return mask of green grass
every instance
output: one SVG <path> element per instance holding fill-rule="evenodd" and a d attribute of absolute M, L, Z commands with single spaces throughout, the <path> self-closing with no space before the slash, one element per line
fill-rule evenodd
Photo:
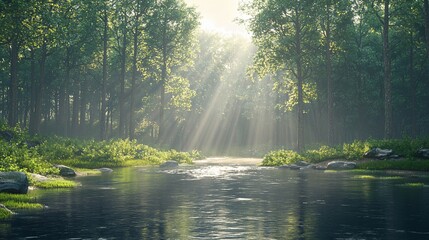
<path fill-rule="evenodd" d="M 265 155 L 262 164 L 264 166 L 279 166 L 294 163 L 298 161 L 306 161 L 310 163 L 319 163 L 324 161 L 336 159 L 353 160 L 360 160 L 364 158 L 364 154 L 371 149 L 376 147 L 384 149 L 392 149 L 394 153 L 400 156 L 405 160 L 397 161 L 374 161 L 366 163 L 359 163 L 358 168 L 365 170 L 402 170 L 425 171 L 429 171 L 429 161 L 420 161 L 416 156 L 417 151 L 421 148 L 429 148 L 429 138 L 425 139 L 414 139 L 404 138 L 406 139 L 388 140 L 376 140 L 370 139 L 366 141 L 355 141 L 351 143 L 342 144 L 335 147 L 322 146 L 314 149 L 309 149 L 300 153 L 290 150 L 282 150 L 272 151 Z"/>
<path fill-rule="evenodd" d="M 159 150 L 149 146 L 139 143 L 135 140 L 123 139 L 115 139 L 103 141 L 87 140 L 82 140 L 58 137 L 31 137 L 27 132 L 17 128 L 9 128 L 5 125 L 0 125 L 0 130 L 7 130 L 13 133 L 14 137 L 10 142 L 0 139 L 0 155 L 2 159 L 0 162 L 0 171 L 20 171 L 28 173 L 35 173 L 43 175 L 59 175 L 59 170 L 52 165 L 57 164 L 61 164 L 73 167 L 90 169 L 106 167 L 111 168 L 133 166 L 158 165 L 168 160 L 172 160 L 182 163 L 191 164 L 193 160 L 205 158 L 199 151 L 183 152 L 179 152 L 175 150 Z M 28 141 L 33 142 L 38 142 L 38 146 L 28 148 L 26 144 Z"/>
<path fill-rule="evenodd" d="M 365 175 L 359 175 L 352 177 L 355 179 L 372 180 L 402 180 L 405 178 L 398 176 L 381 176 Z"/>
<path fill-rule="evenodd" d="M 9 209 L 15 210 L 20 209 L 43 209 L 44 207 L 42 204 L 36 203 L 20 202 L 14 201 L 10 200 L 12 201 L 7 201 L 3 202 L 4 206 L 8 208 Z"/>
<path fill-rule="evenodd" d="M 73 188 L 78 186 L 79 184 L 73 181 L 60 179 L 52 179 L 54 180 L 41 181 L 35 182 L 34 181 L 33 186 L 40 188 L 46 189 L 63 188 Z"/>
<path fill-rule="evenodd" d="M 359 179 L 363 179 L 368 180 L 377 179 L 377 177 L 369 175 L 357 175 L 359 176 L 355 176 L 352 178 Z"/>
<path fill-rule="evenodd" d="M 363 163 L 359 163 L 358 166 L 359 169 L 374 170 L 400 170 L 421 171 L 429 171 L 429 161 L 421 160 L 405 160 L 397 161 L 382 160 L 378 161 L 372 161 Z"/>
<path fill-rule="evenodd" d="M 398 185 L 404 187 L 417 188 L 421 188 L 425 187 L 425 184 L 423 183 L 406 183 L 404 184 Z"/>
<path fill-rule="evenodd" d="M 36 203 L 36 198 L 27 194 L 16 194 L 0 193 L 0 203 L 2 204 L 8 209 L 0 208 L 0 219 L 4 219 L 9 217 L 13 214 L 11 212 L 6 209 L 16 210 L 29 209 L 41 209 L 44 207 L 42 204 Z"/>
<path fill-rule="evenodd" d="M 0 208 L 0 220 L 9 218 L 14 214 L 10 212 L 12 211 L 2 208 Z"/>

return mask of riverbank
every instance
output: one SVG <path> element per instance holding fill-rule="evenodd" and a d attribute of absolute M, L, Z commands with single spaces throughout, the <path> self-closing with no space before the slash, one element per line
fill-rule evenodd
<path fill-rule="evenodd" d="M 394 140 L 377 140 L 357 141 L 336 146 L 335 147 L 323 146 L 317 149 L 309 149 L 299 153 L 292 150 L 278 150 L 270 152 L 264 156 L 262 166 L 278 166 L 294 164 L 295 162 L 305 161 L 312 164 L 323 165 L 335 160 L 344 161 L 351 161 L 356 163 L 356 167 L 360 169 L 375 170 L 400 170 L 423 171 L 429 171 L 429 139 L 398 139 Z"/>

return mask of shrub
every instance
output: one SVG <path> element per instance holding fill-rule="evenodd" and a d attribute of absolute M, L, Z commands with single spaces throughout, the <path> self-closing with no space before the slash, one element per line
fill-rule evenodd
<path fill-rule="evenodd" d="M 305 159 L 310 162 L 316 163 L 332 159 L 340 158 L 344 157 L 344 156 L 341 151 L 337 150 L 336 148 L 332 148 L 327 146 L 322 146 L 317 150 L 308 150 L 303 154 Z"/>
<path fill-rule="evenodd" d="M 304 160 L 304 157 L 297 153 L 293 151 L 289 150 L 281 150 L 277 151 L 273 151 L 264 156 L 262 164 L 264 166 L 278 166 L 287 164 L 291 164 L 301 160 Z"/>

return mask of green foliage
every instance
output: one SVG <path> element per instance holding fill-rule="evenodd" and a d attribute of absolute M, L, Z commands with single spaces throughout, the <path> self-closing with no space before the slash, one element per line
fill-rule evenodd
<path fill-rule="evenodd" d="M 3 161 L 0 161 L 0 171 L 20 171 L 36 173 L 41 174 L 55 174 L 59 171 L 46 161 L 42 159 L 35 149 L 29 148 L 22 142 L 16 141 L 7 142 L 3 140 L 0 140 L 0 157 Z"/>
<path fill-rule="evenodd" d="M 52 137 L 45 139 L 37 139 L 41 144 L 31 148 L 27 147 L 26 141 L 35 141 L 36 139 L 30 137 L 24 132 L 18 129 L 13 130 L 5 128 L 4 129 L 14 132 L 14 139 L 10 142 L 0 140 L 0 171 L 21 171 L 29 173 L 35 173 L 43 175 L 54 174 L 58 174 L 59 170 L 52 165 L 57 164 L 61 164 L 75 167 L 88 168 L 115 167 L 120 167 L 134 165 L 157 165 L 169 160 L 173 160 L 182 163 L 192 163 L 193 160 L 203 158 L 202 154 L 198 151 L 186 152 L 180 152 L 173 150 L 163 151 L 138 143 L 134 140 L 123 139 L 104 141 L 85 140 L 80 140 L 57 137 Z M 60 187 L 69 187 L 69 183 L 50 182 L 38 187 L 49 187 L 47 184 Z"/>
<path fill-rule="evenodd" d="M 322 146 L 317 150 L 307 150 L 303 155 L 306 161 L 309 161 L 313 163 L 321 162 L 327 160 L 333 159 L 340 158 L 344 157 L 343 153 L 340 150 L 326 146 Z"/>
<path fill-rule="evenodd" d="M 302 160 L 305 160 L 304 157 L 297 153 L 293 151 L 289 150 L 280 150 L 278 151 L 273 151 L 264 156 L 264 158 L 262 164 L 264 166 L 278 166 L 282 165 L 289 164 Z"/>
<path fill-rule="evenodd" d="M 421 171 L 429 171 L 429 161 L 420 160 L 411 160 L 395 161 L 391 161 L 382 160 L 378 161 L 372 161 L 358 164 L 358 168 L 362 169 L 381 170 L 400 170 Z"/>
<path fill-rule="evenodd" d="M 60 179 L 51 179 L 53 180 L 41 181 L 33 182 L 33 184 L 32 185 L 39 188 L 49 189 L 60 188 L 73 188 L 79 185 L 76 182 L 68 180 Z"/>
<path fill-rule="evenodd" d="M 20 195 L 16 194 L 0 193 L 0 201 L 3 205 L 9 209 L 14 209 L 12 210 L 21 209 L 39 209 L 43 208 L 43 205 L 34 202 L 36 201 L 35 197 L 26 194 L 22 194 Z M 1 212 L 0 214 L 0 218 L 1 220 L 3 214 Z"/>
<path fill-rule="evenodd" d="M 429 161 L 420 161 L 416 160 L 416 152 L 421 148 L 427 148 L 429 145 L 428 139 L 414 139 L 404 138 L 406 139 L 390 140 L 376 140 L 372 139 L 365 141 L 355 141 L 349 144 L 344 144 L 335 148 L 323 146 L 318 149 L 310 149 L 301 154 L 290 150 L 273 151 L 264 156 L 263 166 L 280 166 L 280 165 L 293 163 L 299 160 L 304 160 L 312 163 L 316 163 L 328 160 L 342 158 L 346 159 L 359 160 L 364 158 L 364 154 L 371 149 L 376 147 L 384 149 L 392 149 L 394 153 L 407 160 L 400 161 L 372 161 L 358 164 L 359 169 L 380 170 L 384 170 L 388 169 L 399 170 L 413 170 L 424 171 L 429 170 Z"/>
<path fill-rule="evenodd" d="M 2 208 L 0 208 L 0 220 L 2 219 L 6 219 L 12 216 L 12 213 L 6 209 Z"/>

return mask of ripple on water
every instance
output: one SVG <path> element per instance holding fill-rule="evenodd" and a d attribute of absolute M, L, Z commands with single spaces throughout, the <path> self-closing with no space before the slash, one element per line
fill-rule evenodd
<path fill-rule="evenodd" d="M 188 169 L 181 169 L 167 170 L 161 171 L 170 174 L 181 174 L 186 175 L 192 178 L 191 180 L 208 179 L 206 178 L 213 179 L 233 180 L 235 178 L 233 177 L 249 175 L 253 169 L 255 171 L 255 167 L 249 166 L 205 166 L 203 167 Z"/>

